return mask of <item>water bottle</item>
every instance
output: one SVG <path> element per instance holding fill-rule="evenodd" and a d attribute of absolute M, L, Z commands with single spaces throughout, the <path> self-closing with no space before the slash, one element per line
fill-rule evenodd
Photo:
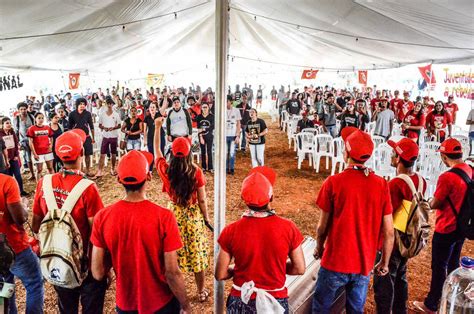
<path fill-rule="evenodd" d="M 474 259 L 469 257 L 462 257 L 460 263 L 460 267 L 453 271 L 447 278 L 444 284 L 439 313 L 444 314 L 474 314 Z"/>

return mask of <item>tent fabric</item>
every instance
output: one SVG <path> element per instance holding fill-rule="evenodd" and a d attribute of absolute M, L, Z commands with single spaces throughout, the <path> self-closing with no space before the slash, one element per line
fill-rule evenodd
<path fill-rule="evenodd" d="M 230 4 L 230 55 L 248 61 L 248 67 L 239 67 L 238 71 L 253 71 L 252 59 L 278 63 L 310 66 L 317 68 L 349 70 L 399 67 L 403 65 L 423 62 L 471 64 L 474 59 L 474 2 L 470 0 L 448 1 L 443 0 L 397 1 L 357 0 L 232 0 Z M 215 45 L 214 2 L 204 0 L 170 1 L 116 0 L 41 0 L 5 0 L 0 2 L 0 69 L 60 70 L 69 71 L 112 72 L 127 75 L 141 71 L 164 72 L 212 64 L 215 58 Z M 171 14 L 162 17 L 120 27 L 101 29 L 70 34 L 11 40 L 1 40 L 10 37 L 59 32 L 112 25 L 164 15 Z M 419 44 L 424 46 L 401 44 L 401 43 Z M 194 6 L 191 10 L 179 11 Z M 173 12 L 178 12 L 176 19 Z"/>

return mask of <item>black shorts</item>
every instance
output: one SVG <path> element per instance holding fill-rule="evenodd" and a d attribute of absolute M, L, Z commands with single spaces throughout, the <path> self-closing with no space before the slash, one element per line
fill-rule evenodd
<path fill-rule="evenodd" d="M 93 149 L 92 140 L 91 136 L 87 136 L 87 137 L 83 145 L 84 150 L 84 154 L 85 156 L 89 156 L 93 155 Z"/>

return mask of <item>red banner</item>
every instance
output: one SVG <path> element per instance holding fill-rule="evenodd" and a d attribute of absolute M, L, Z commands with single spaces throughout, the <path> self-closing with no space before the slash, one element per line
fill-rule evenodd
<path fill-rule="evenodd" d="M 74 90 L 72 89 L 77 89 L 79 87 L 79 83 L 80 73 L 69 73 L 69 89 Z"/>
<path fill-rule="evenodd" d="M 427 85 L 432 85 L 436 84 L 436 80 L 434 74 L 434 73 L 432 70 L 432 64 L 429 64 L 423 67 L 418 67 L 421 74 Z"/>
<path fill-rule="evenodd" d="M 362 71 L 358 71 L 358 78 L 359 84 L 361 84 L 365 86 L 367 85 L 367 83 L 368 71 L 366 70 Z"/>
<path fill-rule="evenodd" d="M 316 76 L 318 72 L 318 70 L 304 70 L 302 74 L 301 79 L 316 79 Z"/>

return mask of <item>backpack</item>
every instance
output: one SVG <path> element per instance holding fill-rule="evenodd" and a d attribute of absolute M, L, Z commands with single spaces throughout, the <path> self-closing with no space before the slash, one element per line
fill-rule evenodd
<path fill-rule="evenodd" d="M 0 275 L 4 276 L 8 276 L 10 268 L 13 264 L 16 256 L 6 237 L 6 235 L 2 233 L 0 233 Z"/>
<path fill-rule="evenodd" d="M 418 255 L 423 248 L 427 247 L 430 229 L 428 211 L 431 209 L 428 201 L 423 198 L 424 181 L 420 175 L 418 175 L 419 183 L 417 191 L 410 177 L 404 174 L 401 174 L 396 177 L 403 180 L 409 187 L 413 195 L 406 225 L 405 232 L 395 229 L 396 244 L 401 255 L 406 258 L 410 258 Z"/>
<path fill-rule="evenodd" d="M 456 230 L 465 238 L 470 240 L 474 240 L 474 180 L 468 177 L 466 173 L 460 169 L 453 168 L 448 171 L 461 177 L 466 184 L 467 188 L 466 193 L 464 197 L 463 202 L 458 213 L 456 210 L 453 203 L 449 197 L 447 199 L 451 207 L 456 218 Z"/>
<path fill-rule="evenodd" d="M 87 275 L 87 256 L 84 256 L 83 244 L 81 234 L 71 214 L 75 205 L 84 192 L 93 182 L 87 179 L 81 179 L 74 187 L 67 197 L 60 209 L 58 206 L 53 192 L 52 179 L 52 175 L 46 175 L 43 180 L 43 192 L 48 211 L 41 223 L 38 235 L 40 243 L 40 264 L 43 277 L 51 284 L 64 288 L 72 289 L 80 286 Z"/>

